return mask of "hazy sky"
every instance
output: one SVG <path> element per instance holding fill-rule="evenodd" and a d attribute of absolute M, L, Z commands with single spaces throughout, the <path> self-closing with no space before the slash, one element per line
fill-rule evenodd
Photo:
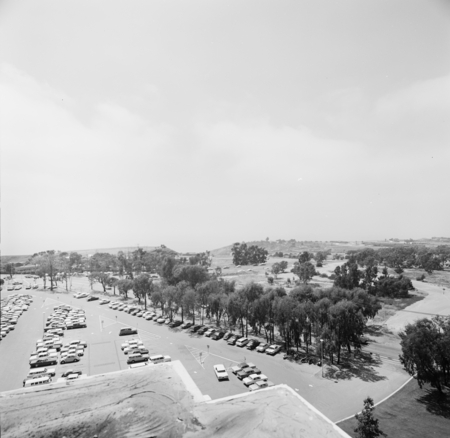
<path fill-rule="evenodd" d="M 65 250 L 163 244 L 179 251 L 200 251 L 254 239 L 349 240 L 450 236 L 450 2 L 443 0 L 354 0 L 118 1 L 2 0 L 0 6 L 1 254 L 28 254 L 48 249 Z"/>

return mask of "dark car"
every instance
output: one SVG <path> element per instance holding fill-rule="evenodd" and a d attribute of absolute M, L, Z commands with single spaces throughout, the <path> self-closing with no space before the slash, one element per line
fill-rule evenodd
<path fill-rule="evenodd" d="M 209 328 L 205 326 L 201 327 L 197 332 L 197 334 L 201 335 L 205 334 L 205 332 L 209 330 Z"/>
<path fill-rule="evenodd" d="M 232 332 L 226 332 L 223 338 L 223 340 L 227 341 L 230 337 L 234 335 Z"/>
<path fill-rule="evenodd" d="M 248 367 L 243 369 L 236 374 L 238 378 L 238 379 L 242 380 L 247 377 L 254 373 L 254 368 Z"/>
<path fill-rule="evenodd" d="M 260 343 L 260 341 L 252 339 L 253 340 L 250 340 L 246 347 L 247 349 L 252 350 L 256 348 Z"/>
<path fill-rule="evenodd" d="M 75 323 L 67 325 L 67 329 L 74 329 L 81 328 L 85 328 L 87 327 L 86 323 L 82 322 L 75 322 Z"/>
<path fill-rule="evenodd" d="M 234 335 L 230 337 L 227 342 L 229 346 L 230 345 L 235 345 L 237 341 L 240 337 L 241 336 L 235 335 Z"/>
<path fill-rule="evenodd" d="M 190 332 L 194 333 L 196 332 L 204 326 L 202 325 L 195 325 L 191 328 Z"/>
<path fill-rule="evenodd" d="M 65 372 L 60 376 L 64 378 L 65 377 L 69 376 L 71 374 L 76 374 L 80 376 L 81 374 L 82 376 L 82 371 L 79 371 L 69 370 Z"/>
<path fill-rule="evenodd" d="M 90 301 L 99 300 L 99 297 L 95 296 L 89 296 L 87 299 L 87 301 Z"/>
<path fill-rule="evenodd" d="M 224 337 L 225 333 L 220 331 L 219 332 L 215 332 L 211 337 L 211 339 L 216 340 L 218 340 Z"/>
<path fill-rule="evenodd" d="M 172 321 L 169 325 L 169 327 L 174 328 L 175 328 L 181 325 L 182 323 L 182 322 L 178 320 L 176 321 Z"/>
<path fill-rule="evenodd" d="M 128 358 L 127 363 L 127 364 L 131 364 L 141 362 L 145 362 L 149 361 L 149 357 L 146 353 L 145 355 L 135 355 L 131 357 Z"/>
<path fill-rule="evenodd" d="M 138 332 L 136 328 L 135 328 L 125 327 L 127 328 L 122 328 L 119 333 L 119 336 L 130 335 L 134 334 L 138 334 Z"/>
<path fill-rule="evenodd" d="M 193 325 L 193 323 L 189 322 L 184 323 L 181 327 L 183 329 L 191 328 Z"/>
<path fill-rule="evenodd" d="M 52 358 L 48 358 L 44 359 L 34 359 L 30 361 L 30 367 L 32 368 L 39 367 L 43 367 L 51 365 L 55 365 L 57 364 L 57 360 Z"/>

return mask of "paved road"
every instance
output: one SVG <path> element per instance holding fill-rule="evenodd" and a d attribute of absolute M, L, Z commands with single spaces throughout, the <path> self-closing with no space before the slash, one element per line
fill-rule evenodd
<path fill-rule="evenodd" d="M 358 411 L 365 396 L 369 394 L 377 401 L 382 399 L 399 387 L 408 377 L 399 367 L 389 363 L 387 367 L 382 363 L 373 371 L 374 377 L 369 379 L 350 378 L 336 382 L 321 378 L 321 369 L 313 365 L 291 363 L 282 359 L 282 354 L 273 357 L 233 346 L 228 346 L 223 340 L 215 341 L 205 337 L 191 334 L 179 329 L 171 329 L 151 321 L 146 321 L 122 312 L 112 310 L 107 306 L 98 305 L 98 301 L 88 302 L 84 299 L 78 300 L 73 298 L 71 294 L 39 291 L 31 291 L 36 297 L 30 309 L 21 317 L 17 329 L 6 337 L 0 345 L 0 391 L 22 387 L 22 381 L 29 371 L 28 360 L 37 338 L 41 337 L 43 320 L 52 310 L 53 306 L 61 302 L 82 308 L 86 311 L 88 328 L 84 329 L 65 331 L 65 339 L 79 339 L 87 341 L 88 345 L 85 357 L 77 364 L 58 365 L 56 379 L 66 369 L 73 368 L 89 375 L 94 375 L 128 368 L 126 364 L 126 357 L 119 348 L 125 337 L 118 337 L 119 328 L 126 326 L 138 327 L 140 337 L 148 348 L 151 354 L 166 354 L 181 361 L 203 394 L 207 394 L 213 399 L 241 393 L 246 390 L 245 386 L 232 374 L 229 382 L 218 382 L 211 366 L 222 362 L 227 368 L 243 360 L 254 362 L 275 384 L 286 383 L 331 419 L 336 421 Z M 386 372 L 389 378 L 383 377 Z"/>

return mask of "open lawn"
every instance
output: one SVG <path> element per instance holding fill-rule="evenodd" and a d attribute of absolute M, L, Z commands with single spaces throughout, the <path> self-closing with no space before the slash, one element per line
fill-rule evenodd
<path fill-rule="evenodd" d="M 423 269 L 406 269 L 403 274 L 405 276 L 412 280 L 416 280 L 416 278 L 422 276 L 423 274 L 426 276 L 425 283 L 429 283 L 444 287 L 450 289 L 450 270 L 448 269 L 441 271 L 435 271 L 431 274 L 426 273 Z"/>
<path fill-rule="evenodd" d="M 379 421 L 380 429 L 392 438 L 407 438 L 424 437 L 447 438 L 450 436 L 450 395 L 448 392 L 444 397 L 440 396 L 438 392 L 429 386 L 420 389 L 415 379 L 412 379 L 407 385 L 386 401 L 375 408 L 374 415 Z M 354 430 L 357 424 L 357 420 L 353 418 L 337 424 L 341 428 L 351 436 L 356 437 Z M 363 406 L 363 400 L 361 400 L 361 410 Z"/>

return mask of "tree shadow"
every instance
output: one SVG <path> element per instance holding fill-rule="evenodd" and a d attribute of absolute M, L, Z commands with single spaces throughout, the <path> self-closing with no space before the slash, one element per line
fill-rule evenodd
<path fill-rule="evenodd" d="M 356 357 L 348 358 L 344 358 L 341 364 L 331 368 L 327 368 L 324 374 L 328 378 L 336 380 L 349 380 L 355 378 L 361 379 L 362 381 L 369 382 L 376 382 L 387 379 L 387 377 L 379 374 L 375 368 L 381 365 L 382 361 L 369 353 L 362 352 Z"/>
<path fill-rule="evenodd" d="M 450 419 L 450 394 L 446 393 L 441 394 L 438 390 L 434 389 L 425 389 L 426 393 L 422 396 L 416 399 L 420 403 L 424 404 L 428 412 L 435 415 Z"/>

